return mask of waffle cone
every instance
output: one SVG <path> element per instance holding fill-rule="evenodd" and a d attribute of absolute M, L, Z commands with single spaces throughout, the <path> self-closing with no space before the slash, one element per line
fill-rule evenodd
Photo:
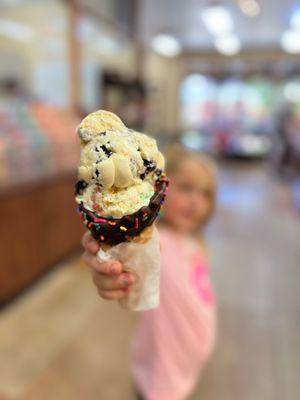
<path fill-rule="evenodd" d="M 139 236 L 134 237 L 132 240 L 132 242 L 136 243 L 143 244 L 149 241 L 151 238 L 153 234 L 154 224 L 152 224 L 144 229 Z"/>
<path fill-rule="evenodd" d="M 149 241 L 151 238 L 153 234 L 154 226 L 154 224 L 152 224 L 144 229 L 141 233 L 141 234 L 133 238 L 130 242 L 135 243 L 143 244 Z M 113 247 L 113 245 L 109 245 L 104 243 L 101 243 L 101 247 L 103 250 L 104 251 L 108 251 L 109 249 Z"/>

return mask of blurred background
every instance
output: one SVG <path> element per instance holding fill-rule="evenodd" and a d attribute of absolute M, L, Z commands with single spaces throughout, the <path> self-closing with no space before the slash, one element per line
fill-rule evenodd
<path fill-rule="evenodd" d="M 135 322 L 135 316 L 121 310 L 117 304 L 108 304 L 98 298 L 89 275 L 80 260 L 80 240 L 83 229 L 75 210 L 73 194 L 79 152 L 75 128 L 85 114 L 100 108 L 116 112 L 129 126 L 154 135 L 163 147 L 176 140 L 190 148 L 212 154 L 219 166 L 219 204 L 216 216 L 207 233 L 211 256 L 213 280 L 219 304 L 219 342 L 215 354 L 191 399 L 221 400 L 297 400 L 300 392 L 300 297 L 298 288 L 300 259 L 300 3 L 293 0 L 184 0 L 0 0 L 0 306 L 0 399 L 76 399 L 132 400 L 133 394 L 128 363 L 127 345 Z"/>

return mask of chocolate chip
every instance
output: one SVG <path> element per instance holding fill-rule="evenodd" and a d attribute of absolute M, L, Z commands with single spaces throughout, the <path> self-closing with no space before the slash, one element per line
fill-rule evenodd
<path fill-rule="evenodd" d="M 75 193 L 78 194 L 82 194 L 83 190 L 87 187 L 87 183 L 83 180 L 81 180 L 77 182 L 75 186 Z"/>
<path fill-rule="evenodd" d="M 155 170 L 156 166 L 152 161 L 147 160 L 143 158 L 143 163 L 146 169 L 145 172 L 147 174 Z"/>
<path fill-rule="evenodd" d="M 109 157 L 112 155 L 112 151 L 108 149 L 105 145 L 102 145 L 101 148 L 108 158 Z"/>
<path fill-rule="evenodd" d="M 154 164 L 155 163 L 153 163 L 149 164 L 146 168 L 146 170 L 148 173 L 154 171 L 156 167 Z"/>
<path fill-rule="evenodd" d="M 146 166 L 152 163 L 150 162 L 152 161 L 147 160 L 143 158 L 144 167 L 145 166 Z"/>

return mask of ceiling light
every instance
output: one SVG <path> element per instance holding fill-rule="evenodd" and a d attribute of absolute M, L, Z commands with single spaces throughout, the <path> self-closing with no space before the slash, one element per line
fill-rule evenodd
<path fill-rule="evenodd" d="M 287 30 L 282 34 L 281 41 L 281 45 L 284 51 L 288 53 L 295 54 L 300 53 L 300 30 Z"/>
<path fill-rule="evenodd" d="M 292 13 L 290 20 L 290 26 L 295 29 L 300 29 L 300 8 L 296 8 Z"/>
<path fill-rule="evenodd" d="M 181 47 L 180 44 L 176 38 L 168 34 L 159 34 L 154 37 L 151 45 L 153 50 L 157 52 L 159 54 L 166 57 L 175 57 L 179 55 L 181 51 Z"/>
<path fill-rule="evenodd" d="M 238 3 L 240 8 L 243 13 L 249 17 L 253 18 L 258 16 L 260 14 L 261 10 L 260 4 L 255 0 L 239 0 Z"/>
<path fill-rule="evenodd" d="M 238 36 L 234 34 L 227 34 L 215 38 L 214 40 L 214 44 L 216 48 L 221 54 L 231 56 L 229 55 L 234 55 L 238 53 L 241 49 L 241 44 L 240 40 Z"/>
<path fill-rule="evenodd" d="M 0 19 L 0 36 L 4 36 L 8 38 L 26 42 L 32 39 L 34 33 L 33 29 L 25 25 L 15 21 L 6 19 Z"/>
<path fill-rule="evenodd" d="M 205 8 L 202 13 L 202 19 L 205 26 L 208 32 L 213 35 L 218 35 L 230 32 L 233 30 L 233 22 L 232 17 L 230 13 L 227 8 L 219 5 L 215 5 L 217 6 L 213 6 Z"/>

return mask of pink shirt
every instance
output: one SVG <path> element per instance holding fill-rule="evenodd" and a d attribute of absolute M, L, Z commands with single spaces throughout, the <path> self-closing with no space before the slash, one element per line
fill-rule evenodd
<path fill-rule="evenodd" d="M 164 228 L 160 229 L 161 251 L 162 262 L 160 303 L 159 308 L 141 313 L 137 328 L 136 334 L 132 343 L 132 366 L 134 379 L 138 389 L 144 396 L 146 400 L 184 400 L 194 387 L 202 367 L 213 349 L 215 334 L 215 303 L 206 260 L 201 253 L 200 246 L 191 239 L 177 234 Z"/>

